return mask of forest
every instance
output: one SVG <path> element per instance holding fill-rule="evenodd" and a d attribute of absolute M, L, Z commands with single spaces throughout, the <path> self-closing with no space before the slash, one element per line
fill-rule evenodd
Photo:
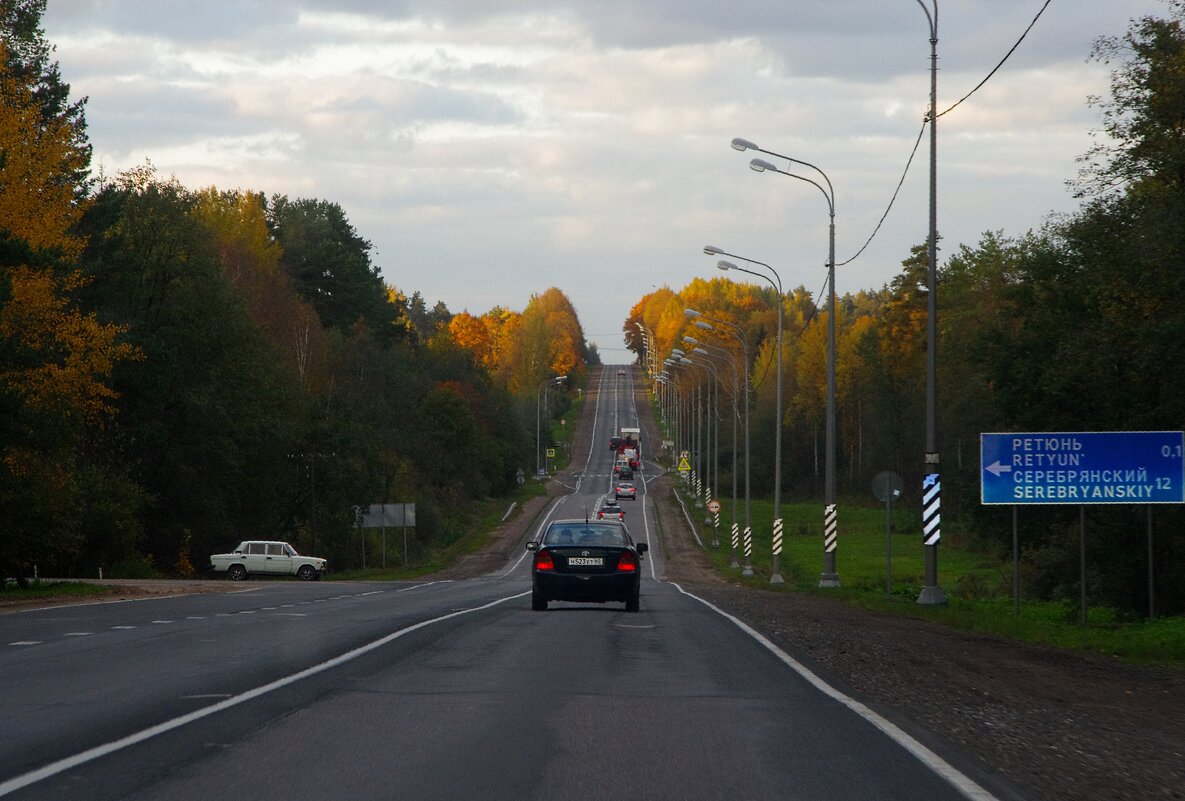
<path fill-rule="evenodd" d="M 478 503 L 513 491 L 517 471 L 534 465 L 537 388 L 554 375 L 570 375 L 566 390 L 547 393 L 549 418 L 566 408 L 598 354 L 587 344 L 573 305 L 559 288 L 543 288 L 521 308 L 458 313 L 384 281 L 370 243 L 333 200 L 181 184 L 146 164 L 112 176 L 94 170 L 83 99 L 72 98 L 40 25 L 46 0 L 0 0 L 0 522 L 0 576 L 190 576 L 210 554 L 251 536 L 285 539 L 342 567 L 357 566 L 354 507 L 377 502 L 416 502 L 418 543 L 427 550 L 461 538 Z M 1069 184 L 1082 201 L 1075 213 L 1039 221 L 1026 232 L 986 231 L 975 244 L 940 243 L 938 353 L 944 524 L 1005 555 L 1012 539 L 1008 511 L 979 504 L 979 437 L 982 432 L 1182 430 L 1185 422 L 1185 0 L 1168 0 L 1168 16 L 1136 19 L 1124 36 L 1099 38 L 1091 58 L 1111 68 L 1110 94 L 1094 100 L 1101 123 Z M 657 289 L 639 299 L 622 326 L 627 346 L 641 357 L 649 347 L 664 357 L 689 334 L 741 355 L 734 340 L 689 324 L 686 309 L 736 324 L 747 335 L 754 396 L 752 474 L 756 494 L 772 492 L 774 426 L 783 426 L 782 492 L 797 499 L 822 498 L 828 313 L 803 286 L 779 298 L 770 288 L 719 278 Z M 840 297 L 836 310 L 838 487 L 843 503 L 871 504 L 871 477 L 886 469 L 904 476 L 908 502 L 917 502 L 922 472 L 926 345 L 926 243 L 917 244 L 888 285 Z M 1146 506 L 1087 506 L 1090 597 L 1136 616 L 1147 613 Z M 1027 591 L 1041 598 L 1073 598 L 1077 592 L 1078 508 L 1028 506 L 1019 517 Z M 1167 504 L 1153 509 L 1155 581 L 1160 614 L 1185 613 L 1185 511 Z M 775 360 L 781 358 L 785 402 L 782 421 L 775 417 Z M 779 355 L 773 337 L 780 302 L 787 336 Z M 732 454 L 724 452 L 720 472 L 727 483 Z"/>
<path fill-rule="evenodd" d="M 1125 36 L 1098 39 L 1091 58 L 1111 66 L 1111 95 L 1095 100 L 1102 122 L 1069 185 L 1082 202 L 1075 213 L 1043 221 L 1021 234 L 987 231 L 975 245 L 960 244 L 938 261 L 938 417 L 943 486 L 943 526 L 967 531 L 976 541 L 1006 557 L 1012 544 L 1010 511 L 980 505 L 979 438 L 984 431 L 1180 431 L 1185 425 L 1185 59 L 1185 3 L 1176 1 L 1168 18 L 1135 19 Z M 888 286 L 839 297 L 836 312 L 837 492 L 846 503 L 872 504 L 871 481 L 879 471 L 892 470 L 904 478 L 907 502 L 919 509 L 923 470 L 927 343 L 926 244 L 918 243 Z M 622 329 L 629 347 L 641 356 L 649 343 L 661 363 L 688 335 L 727 349 L 738 360 L 742 351 L 735 337 L 695 326 L 685 309 L 741 327 L 749 343 L 749 369 L 755 398 L 752 414 L 752 476 L 754 493 L 772 492 L 777 296 L 773 289 L 721 278 L 694 281 L 681 289 L 660 288 L 639 299 Z M 822 500 L 827 359 L 827 309 L 800 286 L 784 295 L 782 490 L 793 498 Z M 1148 506 L 1086 506 L 1090 597 L 1133 615 L 1147 614 Z M 1027 591 L 1040 598 L 1073 599 L 1078 588 L 1079 508 L 1074 506 L 1023 507 L 1018 515 Z M 1162 505 L 1151 511 L 1158 613 L 1185 613 L 1185 515 L 1179 505 Z M 720 465 L 724 482 L 730 482 L 731 446 L 726 442 Z"/>
<path fill-rule="evenodd" d="M 568 297 L 553 287 L 532 296 L 522 310 L 496 309 L 474 317 L 384 283 L 368 242 L 334 201 L 207 187 L 190 189 L 144 165 L 113 176 L 94 174 L 83 100 L 73 100 L 39 24 L 46 0 L 0 1 L 0 308 L 0 576 L 23 583 L 33 576 L 188 577 L 204 569 L 207 557 L 248 538 L 284 539 L 341 569 L 359 566 L 354 508 L 372 503 L 416 503 L 416 544 L 421 554 L 465 535 L 476 503 L 511 493 L 519 470 L 534 470 L 537 387 L 541 381 L 565 373 L 570 381 L 548 394 L 547 417 L 561 413 L 582 383 L 588 361 L 596 362 Z"/>

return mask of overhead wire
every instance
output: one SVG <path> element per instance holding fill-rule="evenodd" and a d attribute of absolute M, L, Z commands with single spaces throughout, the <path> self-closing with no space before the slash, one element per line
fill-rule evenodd
<path fill-rule="evenodd" d="M 910 169 L 926 128 L 930 121 L 930 117 L 927 113 L 922 125 L 901 177 L 885 211 L 867 240 L 856 253 L 845 261 L 837 263 L 836 267 L 847 265 L 860 256 L 876 236 L 894 205 L 906 177 Z M 1053 0 L 1045 0 L 1043 5 L 1018 39 L 999 62 L 974 88 L 936 117 L 944 116 L 965 101 L 986 84 L 1012 55 L 1027 36 Z"/>
<path fill-rule="evenodd" d="M 842 262 L 836 263 L 836 267 L 847 265 L 860 256 L 876 236 L 894 205 L 910 169 L 927 126 L 931 121 L 928 113 L 923 122 L 902 174 L 885 211 L 867 240 L 854 255 Z M 1053 0 L 1045 0 L 1043 5 L 1018 39 L 994 68 L 973 88 L 965 95 L 937 116 L 942 117 L 961 104 L 986 84 L 1012 55 L 1027 36 Z M 800 338 L 815 317 L 820 305 L 816 302 L 798 334 Z M 754 388 L 762 386 L 770 368 L 771 359 L 766 362 L 765 368 Z M 827 289 L 827 279 L 825 277 L 823 291 Z M 817 297 L 823 296 L 821 291 Z"/>
<path fill-rule="evenodd" d="M 1017 41 L 1008 51 L 998 64 L 989 72 L 986 77 L 970 91 L 947 109 L 936 116 L 944 116 L 966 100 L 990 80 L 1020 45 L 1035 25 L 1038 20 L 1053 0 L 1045 0 L 1044 4 Z"/>

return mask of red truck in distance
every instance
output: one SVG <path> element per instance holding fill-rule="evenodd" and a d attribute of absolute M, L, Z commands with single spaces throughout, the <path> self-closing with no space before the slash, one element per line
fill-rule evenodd
<path fill-rule="evenodd" d="M 614 464 L 614 473 L 618 475 L 623 467 L 632 471 L 640 468 L 641 462 L 640 439 L 640 428 L 621 428 L 618 436 L 610 437 L 610 448 L 615 451 Z"/>

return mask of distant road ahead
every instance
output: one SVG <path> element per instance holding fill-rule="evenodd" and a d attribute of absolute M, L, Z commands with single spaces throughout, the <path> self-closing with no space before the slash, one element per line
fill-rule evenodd
<path fill-rule="evenodd" d="M 641 613 L 627 614 L 620 605 L 553 604 L 548 612 L 530 611 L 527 561 L 516 559 L 495 575 L 463 582 L 336 583 L 261 582 L 238 592 L 68 607 L 0 615 L 0 702 L 9 736 L 0 739 L 0 793 L 19 799 L 285 799 L 607 799 L 924 799 L 938 801 L 968 797 L 919 757 L 800 676 L 787 662 L 733 622 L 662 578 L 661 543 L 652 522 L 642 522 L 645 498 L 627 506 L 627 519 L 638 538 L 650 537 L 657 557 L 646 564 Z M 552 514 L 572 514 L 607 490 L 608 419 L 628 413 L 628 385 L 609 370 L 592 387 L 600 422 L 579 490 Z"/>

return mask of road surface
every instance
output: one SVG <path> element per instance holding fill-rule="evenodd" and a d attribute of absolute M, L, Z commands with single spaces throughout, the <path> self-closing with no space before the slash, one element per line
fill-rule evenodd
<path fill-rule="evenodd" d="M 496 572 L 476 580 L 371 583 L 278 581 L 250 583 L 242 591 L 40 609 L 0 615 L 0 700 L 7 737 L 0 738 L 0 795 L 17 799 L 481 799 L 845 799 L 989 799 L 997 797 L 860 705 L 831 689 L 753 631 L 664 578 L 663 545 L 645 487 L 656 468 L 651 464 L 635 476 L 639 500 L 622 502 L 634 538 L 648 542 L 640 613 L 628 614 L 622 605 L 553 603 L 547 612 L 530 611 L 527 551 Z M 570 495 L 557 499 L 539 521 L 593 513 L 611 485 L 610 432 L 637 424 L 633 373 L 607 368 L 589 382 L 596 420 L 587 462 L 574 477 Z"/>

